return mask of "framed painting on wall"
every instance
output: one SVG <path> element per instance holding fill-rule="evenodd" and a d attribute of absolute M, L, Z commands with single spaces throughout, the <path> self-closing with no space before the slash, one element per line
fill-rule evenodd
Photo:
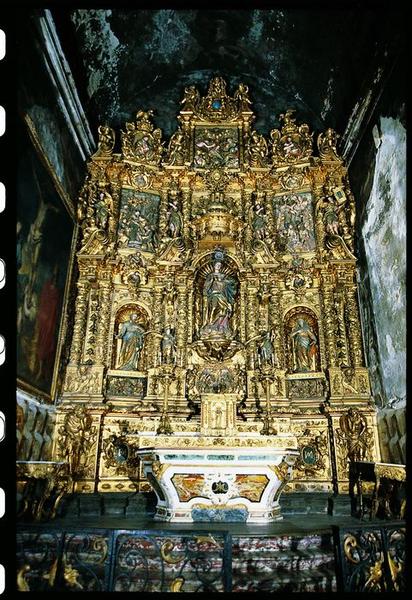
<path fill-rule="evenodd" d="M 72 253 L 76 229 L 73 213 L 62 196 L 60 186 L 56 186 L 56 178 L 38 142 L 29 134 L 22 131 L 19 147 L 17 197 L 17 370 L 18 386 L 34 394 L 49 400 L 54 399 L 60 346 L 59 341 L 62 328 L 68 282 L 70 278 Z"/>

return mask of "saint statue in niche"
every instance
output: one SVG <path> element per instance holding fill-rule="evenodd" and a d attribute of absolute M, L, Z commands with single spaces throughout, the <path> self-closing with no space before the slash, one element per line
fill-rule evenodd
<path fill-rule="evenodd" d="M 161 350 L 162 362 L 166 364 L 174 364 L 176 357 L 176 344 L 174 332 L 170 327 L 166 327 L 165 331 L 164 331 L 161 343 Z"/>
<path fill-rule="evenodd" d="M 222 263 L 217 261 L 214 266 L 214 270 L 208 274 L 205 280 L 203 288 L 203 325 L 201 329 L 201 333 L 202 337 L 218 337 L 231 338 L 233 335 L 230 325 L 230 318 L 233 312 L 234 302 L 237 289 L 237 283 L 234 278 L 222 272 Z"/>
<path fill-rule="evenodd" d="M 168 213 L 168 235 L 172 238 L 176 238 L 180 236 L 182 231 L 183 223 L 183 219 L 180 211 L 178 202 L 176 200 L 172 200 L 169 202 Z"/>
<path fill-rule="evenodd" d="M 144 342 L 145 330 L 138 322 L 138 313 L 131 313 L 128 320 L 120 324 L 119 328 L 119 332 L 116 337 L 121 340 L 120 350 L 118 356 L 118 364 L 117 369 L 124 370 L 138 370 L 138 364 L 143 346 Z"/>
<path fill-rule="evenodd" d="M 264 206 L 258 196 L 256 200 L 254 214 L 252 220 L 252 224 L 253 234 L 255 239 L 262 240 L 266 237 L 267 217 Z"/>
<path fill-rule="evenodd" d="M 306 372 L 316 370 L 315 360 L 317 351 L 317 339 L 310 325 L 305 319 L 301 317 L 298 320 L 291 334 L 293 352 L 294 372 Z"/>

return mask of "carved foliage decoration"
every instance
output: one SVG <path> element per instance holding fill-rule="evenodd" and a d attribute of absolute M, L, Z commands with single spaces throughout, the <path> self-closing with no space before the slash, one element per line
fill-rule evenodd
<path fill-rule="evenodd" d="M 140 377 L 136 378 L 122 377 L 116 377 L 112 376 L 107 378 L 107 396 L 127 397 L 134 397 L 143 398 L 145 394 L 146 390 L 147 379 Z"/>
<path fill-rule="evenodd" d="M 111 434 L 110 436 L 103 440 L 102 451 L 103 459 L 106 468 L 114 468 L 116 475 L 128 475 L 132 480 L 138 476 L 138 466 L 139 460 L 135 453 L 135 447 L 127 441 L 127 436 L 122 433 L 119 435 Z"/>
<path fill-rule="evenodd" d="M 183 113 L 188 112 L 193 112 L 195 116 L 203 120 L 214 122 L 235 120 L 242 112 L 250 112 L 250 100 L 248 94 L 248 86 L 244 84 L 240 84 L 233 98 L 229 97 L 226 90 L 226 81 L 221 77 L 215 77 L 210 82 L 207 94 L 203 99 L 194 85 L 185 88 L 184 95 L 182 102 L 183 106 Z"/>

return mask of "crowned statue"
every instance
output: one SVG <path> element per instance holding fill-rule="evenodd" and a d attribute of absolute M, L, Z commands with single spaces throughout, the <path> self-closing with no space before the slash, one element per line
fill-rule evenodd
<path fill-rule="evenodd" d="M 210 337 L 231 339 L 233 335 L 230 323 L 230 319 L 233 313 L 235 298 L 237 290 L 237 283 L 235 279 L 222 271 L 222 262 L 216 261 L 214 265 L 213 271 L 206 276 L 203 288 L 203 304 L 201 337 Z"/>

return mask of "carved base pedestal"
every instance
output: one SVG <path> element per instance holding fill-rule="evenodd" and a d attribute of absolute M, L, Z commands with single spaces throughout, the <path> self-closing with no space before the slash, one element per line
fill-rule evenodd
<path fill-rule="evenodd" d="M 255 448 L 228 447 L 216 448 L 197 448 L 190 451 L 173 449 L 172 444 L 170 448 L 151 448 L 139 450 L 145 475 L 152 486 L 158 498 L 155 520 L 178 522 L 243 522 L 264 523 L 282 519 L 279 503 L 279 496 L 291 475 L 293 465 L 298 455 L 298 451 L 287 447 L 274 449 L 269 447 Z M 289 435 L 286 443 L 291 441 Z"/>

